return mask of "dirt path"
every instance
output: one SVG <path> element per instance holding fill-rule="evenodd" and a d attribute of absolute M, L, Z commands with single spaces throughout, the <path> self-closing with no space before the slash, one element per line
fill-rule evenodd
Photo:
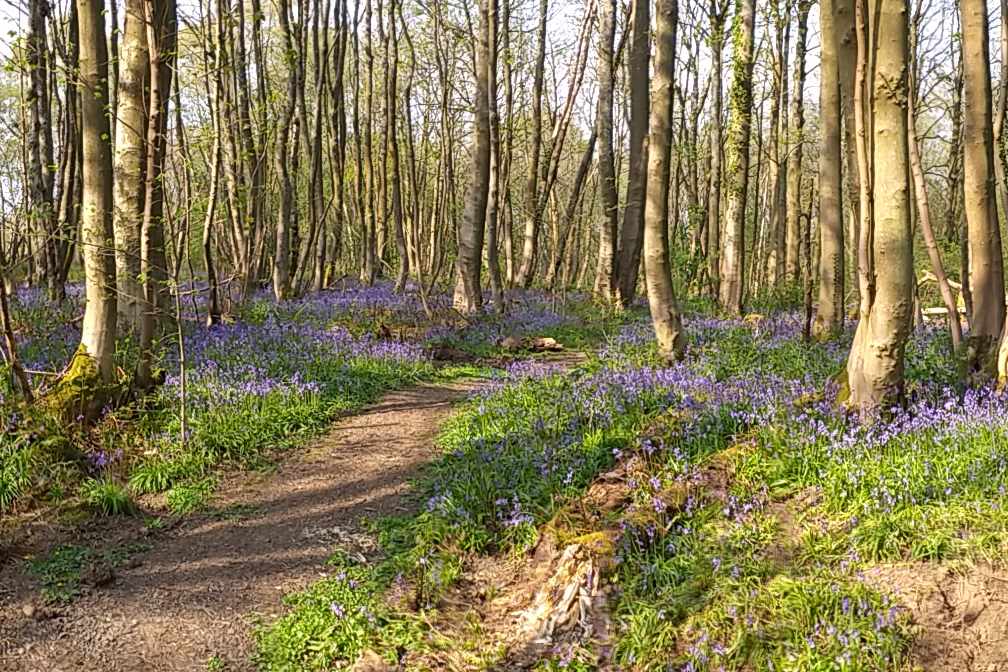
<path fill-rule="evenodd" d="M 223 670 L 251 670 L 251 629 L 259 618 L 268 619 L 282 612 L 282 597 L 319 579 L 336 542 L 358 530 L 360 518 L 390 513 L 406 508 L 410 480 L 435 454 L 433 439 L 452 406 L 477 386 L 473 382 L 447 385 L 424 385 L 389 394 L 367 411 L 344 420 L 306 450 L 286 460 L 275 473 L 239 475 L 224 485 L 214 503 L 216 512 L 187 517 L 177 527 L 148 535 L 149 548 L 110 576 L 93 579 L 99 586 L 69 605 L 52 611 L 39 607 L 38 592 L 23 576 L 23 563 L 14 560 L 0 567 L 0 671 L 47 672 L 165 672 L 206 670 L 211 657 L 220 657 Z M 131 522 L 122 534 L 143 535 L 137 523 Z"/>

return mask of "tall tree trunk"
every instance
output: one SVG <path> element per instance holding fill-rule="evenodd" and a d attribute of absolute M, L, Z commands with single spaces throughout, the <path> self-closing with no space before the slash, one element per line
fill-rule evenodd
<path fill-rule="evenodd" d="M 464 212 L 458 231 L 458 254 L 456 264 L 456 282 L 453 304 L 458 311 L 466 314 L 481 311 L 483 302 L 481 279 L 481 270 L 490 174 L 490 129 L 488 103 L 489 89 L 488 74 L 489 46 L 488 35 L 491 11 L 489 5 L 494 0 L 480 0 L 480 26 L 474 38 L 475 45 L 475 128 L 473 152 L 473 179 L 466 196 Z"/>
<path fill-rule="evenodd" d="M 784 265 L 785 275 L 789 282 L 798 283 L 800 279 L 800 248 L 801 188 L 804 141 L 804 95 L 808 17 L 811 5 L 810 0 L 798 0 L 798 31 L 795 49 L 794 90 L 792 100 L 791 141 L 794 145 L 790 149 L 788 160 L 786 232 L 785 233 L 785 256 Z"/>
<path fill-rule="evenodd" d="M 671 276 L 669 245 L 669 199 L 671 155 L 673 130 L 675 58 L 678 18 L 678 0 L 658 0 L 656 4 L 656 53 L 649 126 L 648 177 L 644 234 L 644 258 L 645 274 L 650 310 L 660 352 L 668 362 L 682 357 L 685 346 L 680 316 Z"/>
<path fill-rule="evenodd" d="M 537 46 L 532 97 L 532 111 L 531 146 L 525 193 L 525 224 L 524 228 L 521 260 L 516 279 L 516 284 L 523 287 L 530 284 L 536 263 L 539 233 L 541 226 L 541 212 L 539 208 L 539 179 L 542 145 L 542 103 L 545 66 L 547 19 L 549 0 L 540 0 L 537 36 Z"/>
<path fill-rule="evenodd" d="M 752 0 L 736 0 L 736 14 L 733 27 L 734 51 L 732 58 L 732 81 L 729 99 L 731 117 L 726 148 L 726 183 L 728 199 L 721 265 L 720 303 L 723 309 L 733 314 L 741 314 L 743 307 L 745 280 L 745 232 L 748 189 L 749 147 L 751 124 L 754 20 Z"/>
<path fill-rule="evenodd" d="M 487 66 L 488 92 L 487 107 L 490 150 L 486 221 L 486 249 L 487 263 L 494 309 L 498 312 L 503 312 L 505 308 L 505 300 L 499 262 L 498 243 L 498 233 L 500 214 L 501 160 L 500 127 L 497 100 L 498 87 L 497 66 L 498 62 L 497 53 L 498 0 L 486 0 L 489 1 Z"/>
<path fill-rule="evenodd" d="M 391 54 L 388 69 L 388 90 L 386 94 L 386 110 L 387 114 L 386 125 L 389 165 L 389 179 L 391 183 L 392 214 L 396 249 L 399 257 L 399 266 L 395 282 L 396 291 L 403 291 L 410 272 L 409 256 L 406 244 L 403 209 L 397 119 L 398 57 L 398 31 L 396 25 L 396 0 L 390 0 L 389 15 L 389 33 L 391 37 Z"/>
<path fill-rule="evenodd" d="M 960 0 L 962 35 L 964 92 L 963 99 L 964 191 L 964 208 L 969 244 L 970 286 L 973 303 L 970 340 L 970 365 L 975 370 L 993 371 L 992 355 L 1005 323 L 1005 288 L 1000 230 L 996 210 L 994 175 L 994 159 L 988 17 L 985 0 Z"/>
<path fill-rule="evenodd" d="M 767 190 L 768 194 L 768 218 L 765 245 L 765 269 L 764 287 L 778 286 L 786 260 L 778 255 L 778 241 L 782 239 L 781 234 L 786 227 L 786 214 L 782 197 L 782 185 L 786 177 L 786 165 L 782 159 L 781 146 L 786 130 L 782 133 L 781 122 L 786 119 L 786 67 L 789 44 L 785 40 L 785 34 L 790 25 L 788 6 L 782 14 L 779 0 L 772 0 L 770 13 L 775 32 L 773 49 L 772 96 L 769 120 L 769 136 L 767 144 L 768 164 Z"/>
<path fill-rule="evenodd" d="M 859 207 L 859 183 L 855 131 L 854 106 L 854 77 L 857 51 L 854 12 L 854 0 L 834 0 L 836 30 L 838 37 L 837 47 L 840 83 L 843 111 L 843 162 L 844 182 L 846 186 L 845 208 L 846 214 L 846 248 L 848 260 L 847 265 L 851 270 L 851 278 L 857 277 L 859 231 L 861 218 Z M 859 282 L 851 282 L 852 306 L 858 306 L 860 302 Z M 845 313 L 848 304 L 845 297 Z"/>
<path fill-rule="evenodd" d="M 82 116 L 82 252 L 85 276 L 85 308 L 80 345 L 61 383 L 74 398 L 67 399 L 81 415 L 92 416 L 100 411 L 104 401 L 100 383 L 111 383 L 114 378 L 113 356 L 116 332 L 116 310 L 115 255 L 109 244 L 113 239 L 112 155 L 109 143 L 110 129 L 106 106 L 108 98 L 108 59 L 105 35 L 104 0 L 77 0 L 80 27 L 79 86 Z"/>
<path fill-rule="evenodd" d="M 145 4 L 145 18 L 147 49 L 149 56 L 150 85 L 148 124 L 146 135 L 145 206 L 141 239 L 141 270 L 143 281 L 144 299 L 140 328 L 140 347 L 141 355 L 136 384 L 142 389 L 153 385 L 154 352 L 153 347 L 158 323 L 163 316 L 168 295 L 164 229 L 164 190 L 163 178 L 167 144 L 167 120 L 175 58 L 177 29 L 175 0 L 148 0 Z"/>
<path fill-rule="evenodd" d="M 643 242 L 644 213 L 647 184 L 647 137 L 649 120 L 650 0 L 633 0 L 630 52 L 628 58 L 630 85 L 630 121 L 629 126 L 630 144 L 628 160 L 627 194 L 624 208 L 618 265 L 619 275 L 619 301 L 624 306 L 629 306 L 634 300 Z"/>
<path fill-rule="evenodd" d="M 871 206 L 871 254 L 874 260 L 874 282 L 862 288 L 862 308 L 847 367 L 851 406 L 864 410 L 886 408 L 903 398 L 905 345 L 911 329 L 914 288 L 912 236 L 910 226 L 908 129 L 906 107 L 908 100 L 908 0 L 875 0 L 870 16 L 864 6 L 866 0 L 857 0 L 858 66 L 855 89 L 865 85 L 871 94 L 873 146 L 870 174 L 861 174 L 862 209 Z M 864 123 L 859 123 L 859 160 L 868 157 Z M 868 51 L 865 38 L 870 34 L 874 37 L 873 72 L 867 76 Z M 876 191 L 875 198 L 865 199 L 868 187 Z"/>
<path fill-rule="evenodd" d="M 833 0 L 822 0 L 820 7 L 821 33 L 819 192 L 820 252 L 818 306 L 812 334 L 821 339 L 829 338 L 842 328 L 844 315 L 844 234 L 842 210 L 843 188 L 841 169 L 841 116 L 842 112 L 838 60 L 838 33 L 835 21 L 836 9 Z"/>
<path fill-rule="evenodd" d="M 617 256 L 618 196 L 616 182 L 613 143 L 613 105 L 615 17 L 616 0 L 599 0 L 599 37 L 597 61 L 597 80 L 599 88 L 595 131 L 598 139 L 599 151 L 598 167 L 601 198 L 601 214 L 599 230 L 599 252 L 594 292 L 596 296 L 608 303 L 614 298 L 617 278 Z"/>
<path fill-rule="evenodd" d="M 294 212 L 296 208 L 291 168 L 288 164 L 288 155 L 293 144 L 293 151 L 297 152 L 297 142 L 291 142 L 291 127 L 293 123 L 297 104 L 297 79 L 294 74 L 295 66 L 291 61 L 297 58 L 294 38 L 289 18 L 289 9 L 287 0 L 282 0 L 278 9 L 284 40 L 286 58 L 290 64 L 284 108 L 278 121 L 277 136 L 275 142 L 274 166 L 280 181 L 280 200 L 275 229 L 275 252 L 272 275 L 274 295 L 277 301 L 283 301 L 290 297 L 291 285 L 291 251 L 298 248 L 292 242 L 292 230 L 297 227 L 294 218 Z"/>
<path fill-rule="evenodd" d="M 146 169 L 147 92 L 150 80 L 149 58 L 146 33 L 145 0 L 127 0 L 126 4 L 117 97 L 115 150 L 113 167 L 115 172 L 114 191 L 114 219 L 117 279 L 117 285 L 120 298 L 118 312 L 121 325 L 126 331 L 139 331 L 144 298 L 141 280 L 141 233 L 143 224 Z"/>
<path fill-rule="evenodd" d="M 59 235 L 54 204 L 54 182 L 53 167 L 54 161 L 49 62 L 46 25 L 49 4 L 41 0 L 29 0 L 29 30 L 25 46 L 30 78 L 30 86 L 26 102 L 29 108 L 30 125 L 27 140 L 30 164 L 30 172 L 28 181 L 30 210 L 29 220 L 43 236 L 42 246 L 44 273 L 51 298 L 58 299 L 64 294 L 60 277 Z"/>
<path fill-rule="evenodd" d="M 710 175 L 710 186 L 708 200 L 708 267 L 711 297 L 716 298 L 720 296 L 721 213 L 723 136 L 721 123 L 723 102 L 722 84 L 723 68 L 723 48 L 726 7 L 720 5 L 720 0 L 710 0 L 709 9 L 711 27 L 712 77 L 714 92 L 711 116 L 710 154 L 711 158 Z"/>

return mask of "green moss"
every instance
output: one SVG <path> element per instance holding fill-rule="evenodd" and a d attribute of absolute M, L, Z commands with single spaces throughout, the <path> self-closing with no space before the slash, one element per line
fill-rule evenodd
<path fill-rule="evenodd" d="M 90 422 L 96 419 L 107 404 L 115 396 L 118 386 L 103 381 L 97 362 L 87 351 L 82 344 L 75 353 L 67 369 L 55 387 L 42 400 L 44 408 L 57 419 L 68 424 L 82 421 Z"/>

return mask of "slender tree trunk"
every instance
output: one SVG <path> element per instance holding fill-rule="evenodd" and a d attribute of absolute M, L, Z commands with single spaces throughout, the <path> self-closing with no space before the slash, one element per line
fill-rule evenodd
<path fill-rule="evenodd" d="M 854 0 L 834 0 L 835 21 L 838 38 L 837 46 L 840 84 L 843 112 L 843 170 L 846 189 L 845 205 L 846 219 L 846 241 L 847 265 L 851 270 L 851 278 L 857 277 L 859 231 L 861 217 L 859 207 L 859 181 L 856 148 L 854 109 L 854 78 L 857 53 L 854 13 Z M 851 281 L 850 285 L 852 300 L 849 305 L 845 296 L 845 313 L 848 305 L 858 306 L 860 302 L 859 283 Z"/>
<path fill-rule="evenodd" d="M 113 168 L 115 173 L 114 190 L 114 220 L 116 251 L 117 285 L 120 297 L 118 313 L 121 326 L 127 331 L 139 330 L 144 297 L 141 279 L 141 233 L 143 225 L 146 167 L 147 92 L 150 81 L 145 12 L 145 0 L 127 0 L 121 54 L 122 61 L 118 80 L 116 137 Z"/>
<path fill-rule="evenodd" d="M 685 346 L 680 316 L 671 276 L 669 248 L 669 199 L 671 155 L 673 132 L 675 58 L 678 18 L 678 0 L 658 0 L 656 4 L 656 59 L 650 110 L 647 195 L 645 208 L 644 251 L 645 274 L 650 310 L 660 352 L 667 361 L 681 359 Z"/>
<path fill-rule="evenodd" d="M 534 271 L 538 249 L 539 231 L 541 227 L 541 212 L 539 208 L 539 179 L 542 145 L 542 103 L 545 66 L 547 20 L 549 0 L 540 0 L 537 36 L 537 46 L 532 97 L 532 111 L 531 145 L 527 178 L 525 189 L 525 221 L 521 260 L 516 279 L 516 284 L 524 287 L 530 284 Z"/>
<path fill-rule="evenodd" d="M 907 105 L 909 141 L 909 158 L 921 230 L 933 272 L 948 314 L 948 321 L 954 352 L 959 350 L 962 340 L 962 330 L 956 300 L 948 281 L 932 225 L 925 176 L 919 149 L 919 141 L 916 131 L 914 103 Z M 908 100 L 913 101 L 915 96 L 910 95 Z"/>
<path fill-rule="evenodd" d="M 389 179 L 391 183 L 392 214 L 396 249 L 399 257 L 399 266 L 395 282 L 396 291 L 403 291 L 410 272 L 409 259 L 406 243 L 403 209 L 397 119 L 398 55 L 398 32 L 395 21 L 396 11 L 396 0 L 390 0 L 389 15 L 389 31 L 392 51 L 388 71 L 388 90 L 386 96 L 386 120 L 389 167 Z"/>
<path fill-rule="evenodd" d="M 613 143 L 613 103 L 615 18 L 616 0 L 599 0 L 599 37 L 597 61 L 597 79 L 599 91 L 595 129 L 599 147 L 598 167 L 602 209 L 599 230 L 599 252 L 594 292 L 596 297 L 608 303 L 614 298 L 617 281 L 617 256 L 618 196 L 616 182 Z"/>
<path fill-rule="evenodd" d="M 635 296 L 643 242 L 644 212 L 646 196 L 648 160 L 647 155 L 647 142 L 649 106 L 650 20 L 650 0 L 633 0 L 631 23 L 630 51 L 628 59 L 630 84 L 630 121 L 629 126 L 630 144 L 628 160 L 627 192 L 623 215 L 618 266 L 619 274 L 619 301 L 625 307 L 631 305 Z"/>
<path fill-rule="evenodd" d="M 29 30 L 25 46 L 30 78 L 30 86 L 26 102 L 29 109 L 30 125 L 27 139 L 30 167 L 28 183 L 30 212 L 29 220 L 43 236 L 41 247 L 44 274 L 51 298 L 58 299 L 64 294 L 60 277 L 59 234 L 54 205 L 54 179 L 53 170 L 54 160 L 49 61 L 46 25 L 47 3 L 42 0 L 29 0 Z"/>
<path fill-rule="evenodd" d="M 782 160 L 780 148 L 782 142 L 781 121 L 786 118 L 787 110 L 785 99 L 782 110 L 782 98 L 786 99 L 786 62 L 788 45 L 785 41 L 785 25 L 789 26 L 788 13 L 781 14 L 780 0 L 772 0 L 770 13 L 775 32 L 772 50 L 772 96 L 769 119 L 769 135 L 767 143 L 768 167 L 767 189 L 768 195 L 767 201 L 768 217 L 765 241 L 765 277 L 761 283 L 763 287 L 778 286 L 785 260 L 778 255 L 778 242 L 781 233 L 786 227 L 786 212 L 781 198 L 782 184 L 786 177 L 786 165 Z"/>
<path fill-rule="evenodd" d="M 165 313 L 168 276 L 165 250 L 163 177 L 167 144 L 167 120 L 176 49 L 176 11 L 175 0 L 148 0 L 145 4 L 146 37 L 150 76 L 149 110 L 147 115 L 145 184 L 143 224 L 141 238 L 141 267 L 144 300 L 140 326 L 140 347 L 141 355 L 136 384 L 141 390 L 154 384 L 154 341 L 158 323 Z"/>
<path fill-rule="evenodd" d="M 804 95 L 808 15 L 812 4 L 807 0 L 798 0 L 798 30 L 795 50 L 794 91 L 792 101 L 792 116 L 791 127 L 793 147 L 790 148 L 788 172 L 784 272 L 789 282 L 798 283 L 800 274 L 799 254 L 800 250 L 801 187 L 804 140 Z"/>
<path fill-rule="evenodd" d="M 501 171 L 500 125 L 497 101 L 498 86 L 497 67 L 497 44 L 498 0 L 487 0 L 489 7 L 487 42 L 488 46 L 486 63 L 488 87 L 487 108 L 490 150 L 486 221 L 486 248 L 487 262 L 494 308 L 498 312 L 504 312 L 505 302 L 498 252 L 498 238 Z"/>
<path fill-rule="evenodd" d="M 274 295 L 277 301 L 283 301 L 290 297 L 291 285 L 291 250 L 298 247 L 292 243 L 292 231 L 296 226 L 294 219 L 294 211 L 296 207 L 293 182 L 291 176 L 291 168 L 288 164 L 288 155 L 292 145 L 297 152 L 297 142 L 291 142 L 291 127 L 295 116 L 297 101 L 297 79 L 294 74 L 295 66 L 291 64 L 287 85 L 286 98 L 278 123 L 274 160 L 275 169 L 280 180 L 280 203 L 276 218 L 275 239 L 275 252 L 272 275 Z M 288 62 L 297 58 L 294 38 L 289 19 L 289 9 L 287 0 L 282 0 L 279 6 L 279 14 Z"/>
<path fill-rule="evenodd" d="M 458 255 L 456 265 L 456 284 L 453 303 L 458 312 L 473 313 L 482 310 L 483 300 L 481 282 L 481 270 L 490 174 L 490 125 L 488 105 L 489 87 L 488 76 L 489 46 L 488 35 L 491 17 L 490 0 L 480 0 L 480 24 L 478 32 L 475 36 L 475 127 L 473 154 L 473 180 L 466 195 L 465 208 L 458 232 Z"/>
<path fill-rule="evenodd" d="M 754 17 L 752 0 L 736 0 L 736 14 L 733 27 L 734 51 L 732 58 L 732 82 L 729 99 L 731 116 L 726 151 L 726 177 L 728 196 L 723 255 L 721 261 L 720 303 L 723 309 L 733 314 L 741 314 L 743 310 L 745 279 L 745 234 L 749 163 L 749 146 L 751 126 Z"/>
<path fill-rule="evenodd" d="M 822 0 L 820 4 L 821 33 L 819 192 L 820 253 L 818 307 L 812 335 L 823 340 L 842 330 L 844 314 L 844 268 L 843 187 L 841 171 L 841 118 L 842 112 L 838 57 L 838 33 L 835 21 L 836 10 L 833 0 Z"/>
<path fill-rule="evenodd" d="M 80 27 L 79 86 L 82 116 L 82 233 L 81 238 L 85 277 L 85 307 L 81 343 L 63 379 L 63 384 L 71 390 L 79 389 L 82 395 L 71 400 L 81 415 L 92 416 L 101 410 L 104 400 L 98 382 L 111 383 L 114 378 L 113 354 L 115 347 L 117 303 L 115 277 L 115 256 L 110 244 L 113 239 L 112 155 L 108 139 L 110 135 L 109 119 L 105 109 L 108 98 L 108 59 L 105 35 L 104 0 L 77 0 Z"/>
<path fill-rule="evenodd" d="M 712 298 L 720 297 L 721 215 L 723 136 L 721 123 L 723 102 L 722 86 L 723 66 L 723 43 L 726 8 L 719 5 L 719 0 L 710 0 L 709 10 L 711 26 L 712 76 L 714 92 L 711 118 L 710 175 L 710 186 L 708 200 L 708 268 L 710 279 L 710 291 Z"/>

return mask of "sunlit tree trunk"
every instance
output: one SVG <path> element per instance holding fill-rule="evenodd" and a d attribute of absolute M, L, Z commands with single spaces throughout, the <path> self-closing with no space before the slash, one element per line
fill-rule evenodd
<path fill-rule="evenodd" d="M 123 328 L 129 331 L 139 330 L 141 314 L 144 300 L 141 279 L 141 234 L 145 204 L 147 106 L 147 94 L 150 78 L 145 11 L 145 0 L 127 0 L 125 7 L 125 19 L 122 43 L 120 73 L 118 81 L 116 137 L 113 168 L 115 172 L 114 193 L 114 223 L 116 246 L 117 285 L 119 293 L 118 315 Z"/>
<path fill-rule="evenodd" d="M 997 218 L 995 196 L 993 130 L 990 68 L 988 14 L 985 0 L 960 0 L 962 35 L 964 91 L 963 102 L 964 210 L 968 235 L 970 285 L 973 304 L 970 338 L 970 360 L 973 369 L 991 370 L 993 350 L 1001 334 L 1005 320 L 1005 290 L 1000 228 Z"/>
<path fill-rule="evenodd" d="M 723 44 L 726 7 L 721 5 L 721 0 L 710 0 L 709 9 L 711 36 L 713 101 L 711 114 L 710 179 L 710 186 L 708 198 L 708 259 L 711 295 L 716 299 L 719 295 L 720 289 L 721 217 L 723 136 L 721 123 L 723 102 L 722 86 L 723 64 Z"/>
<path fill-rule="evenodd" d="M 81 239 L 85 278 L 85 308 L 80 345 L 57 393 L 63 390 L 74 397 L 66 399 L 83 415 L 93 415 L 99 411 L 104 400 L 100 388 L 102 383 L 111 383 L 114 378 L 113 357 L 115 346 L 117 308 L 112 213 L 113 205 L 112 184 L 113 180 L 111 148 L 109 144 L 110 127 L 106 107 L 108 96 L 108 59 L 105 35 L 104 0 L 76 0 L 80 25 L 79 86 L 82 116 L 82 224 Z"/>
<path fill-rule="evenodd" d="M 733 29 L 732 82 L 729 94 L 729 103 L 731 116 L 726 147 L 726 170 L 725 175 L 728 199 L 721 261 L 720 302 L 722 309 L 739 315 L 743 309 L 745 278 L 745 232 L 748 189 L 749 149 L 751 126 L 754 17 L 752 0 L 736 0 L 736 12 Z"/>
<path fill-rule="evenodd" d="M 908 102 L 908 9 L 906 0 L 875 0 L 869 12 L 864 6 L 867 0 L 857 0 L 858 68 L 854 90 L 862 92 L 855 103 L 855 113 L 858 117 L 859 165 L 863 168 L 861 176 L 861 209 L 870 209 L 870 237 L 862 229 L 862 239 L 872 242 L 865 252 L 873 257 L 874 276 L 862 289 L 861 314 L 847 366 L 850 405 L 865 411 L 889 406 L 902 400 L 904 388 L 904 352 L 911 327 L 914 296 L 913 249 L 910 225 L 908 130 L 906 106 Z M 862 96 L 870 93 L 872 146 L 869 165 Z M 868 72 L 868 48 L 865 37 L 874 36 L 873 73 Z"/>
<path fill-rule="evenodd" d="M 797 283 L 800 279 L 800 242 L 801 197 L 803 149 L 805 120 L 804 115 L 804 97 L 808 16 L 811 4 L 808 0 L 798 0 L 797 32 L 793 91 L 790 129 L 792 134 L 789 143 L 787 190 L 787 208 L 785 229 L 784 262 L 784 274 L 788 282 Z"/>
<path fill-rule="evenodd" d="M 643 238 L 644 213 L 647 181 L 647 143 L 649 104 L 650 22 L 650 0 L 633 0 L 631 23 L 630 51 L 628 59 L 630 83 L 630 114 L 627 192 L 623 215 L 618 266 L 619 272 L 619 300 L 622 305 L 629 306 L 635 295 Z"/>
<path fill-rule="evenodd" d="M 481 282 L 481 269 L 490 174 L 490 136 L 488 102 L 489 89 L 488 76 L 488 54 L 490 47 L 488 40 L 490 13 L 489 3 L 493 0 L 480 0 L 480 24 L 474 37 L 475 47 L 475 89 L 474 93 L 475 129 L 472 154 L 473 178 L 467 193 L 462 220 L 458 230 L 458 256 L 456 262 L 456 283 L 453 303 L 456 309 L 463 313 L 473 313 L 481 310 L 483 302 Z"/>
<path fill-rule="evenodd" d="M 599 0 L 599 37 L 597 61 L 597 79 L 599 90 L 595 128 L 599 150 L 598 167 L 602 209 L 599 228 L 599 253 L 594 292 L 597 297 L 607 302 L 612 300 L 616 287 L 618 197 L 614 164 L 613 141 L 613 49 L 615 33 L 616 0 Z"/>
<path fill-rule="evenodd" d="M 841 101 L 837 44 L 838 40 L 834 0 L 824 0 L 820 3 L 821 37 L 820 99 L 819 202 L 820 261 L 819 265 L 818 306 L 812 334 L 821 339 L 828 338 L 842 328 L 844 312 L 844 235 L 842 211 L 843 189 L 841 170 Z"/>
<path fill-rule="evenodd" d="M 669 199 L 674 97 L 675 56 L 678 20 L 678 0 L 658 0 L 656 4 L 656 52 L 650 115 L 648 148 L 647 195 L 645 207 L 644 252 L 645 277 L 652 320 L 661 354 L 668 362 L 681 358 L 685 347 L 680 316 L 671 276 L 669 249 Z"/>

